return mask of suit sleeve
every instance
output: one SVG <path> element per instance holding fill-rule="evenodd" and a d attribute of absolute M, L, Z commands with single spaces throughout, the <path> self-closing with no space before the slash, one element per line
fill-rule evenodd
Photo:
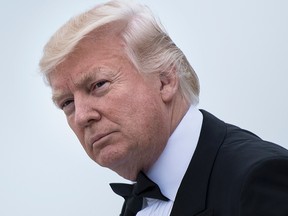
<path fill-rule="evenodd" d="M 259 162 L 251 168 L 249 173 L 242 187 L 240 207 L 240 216 L 288 216 L 288 157 L 284 157 L 282 158 L 271 158 L 267 160 Z"/>

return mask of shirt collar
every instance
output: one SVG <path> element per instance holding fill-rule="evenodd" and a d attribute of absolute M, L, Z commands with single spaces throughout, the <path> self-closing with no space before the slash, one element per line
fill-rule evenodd
<path fill-rule="evenodd" d="M 170 137 L 165 148 L 157 160 L 146 174 L 153 181 L 158 184 L 163 194 L 164 195 L 171 200 L 174 201 L 179 187 L 193 155 L 199 139 L 203 118 L 202 114 L 195 106 L 191 106 L 179 124 Z"/>

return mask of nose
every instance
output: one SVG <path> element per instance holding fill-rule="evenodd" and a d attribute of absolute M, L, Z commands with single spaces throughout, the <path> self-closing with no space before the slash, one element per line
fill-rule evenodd
<path fill-rule="evenodd" d="M 97 105 L 94 97 L 94 101 L 92 96 L 87 96 L 79 95 L 78 97 L 74 97 L 75 112 L 74 119 L 76 124 L 80 127 L 86 127 L 90 125 L 94 122 L 96 122 L 100 120 L 101 118 L 101 116 L 99 112 L 96 108 L 97 108 Z"/>

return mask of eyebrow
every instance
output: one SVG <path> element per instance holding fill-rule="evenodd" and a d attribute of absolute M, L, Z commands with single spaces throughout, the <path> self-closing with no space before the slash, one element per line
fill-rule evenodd
<path fill-rule="evenodd" d="M 64 93 L 63 94 L 60 90 L 59 92 L 53 92 L 52 94 L 52 98 L 51 98 L 54 104 L 58 107 L 60 106 L 56 103 L 60 100 L 62 99 L 60 98 L 63 98 L 69 95 Z"/>
<path fill-rule="evenodd" d="M 98 73 L 100 70 L 100 68 L 98 67 L 96 68 L 94 68 L 86 72 L 81 74 L 78 77 L 77 75 L 77 80 L 75 81 L 72 80 L 72 81 L 74 85 L 77 89 L 82 87 L 88 83 L 93 81 L 98 75 L 97 71 Z"/>
<path fill-rule="evenodd" d="M 113 73 L 112 70 L 106 68 L 100 67 L 95 67 L 82 74 L 80 74 L 77 78 L 77 80 L 73 82 L 73 83 L 77 90 L 78 89 L 82 88 L 88 84 L 92 82 L 96 79 L 97 79 L 97 76 L 99 76 L 99 72 L 106 74 L 110 74 Z M 61 90 L 54 90 L 56 91 L 52 92 L 52 100 L 56 106 L 58 106 L 57 101 L 61 100 L 61 98 L 67 97 L 71 95 L 71 94 Z"/>

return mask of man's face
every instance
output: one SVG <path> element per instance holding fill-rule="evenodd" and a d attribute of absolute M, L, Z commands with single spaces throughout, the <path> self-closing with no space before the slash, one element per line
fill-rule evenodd
<path fill-rule="evenodd" d="M 88 155 L 96 162 L 102 166 L 108 167 L 127 179 L 134 179 L 136 174 L 141 170 L 146 170 L 158 157 L 165 146 L 169 136 L 170 127 L 167 108 L 161 97 L 161 81 L 159 75 L 140 75 L 129 61 L 124 53 L 120 40 L 115 36 L 111 36 L 100 40 L 85 39 L 79 44 L 74 52 L 52 72 L 49 75 L 54 101 L 66 114 L 69 125 L 77 136 Z"/>

